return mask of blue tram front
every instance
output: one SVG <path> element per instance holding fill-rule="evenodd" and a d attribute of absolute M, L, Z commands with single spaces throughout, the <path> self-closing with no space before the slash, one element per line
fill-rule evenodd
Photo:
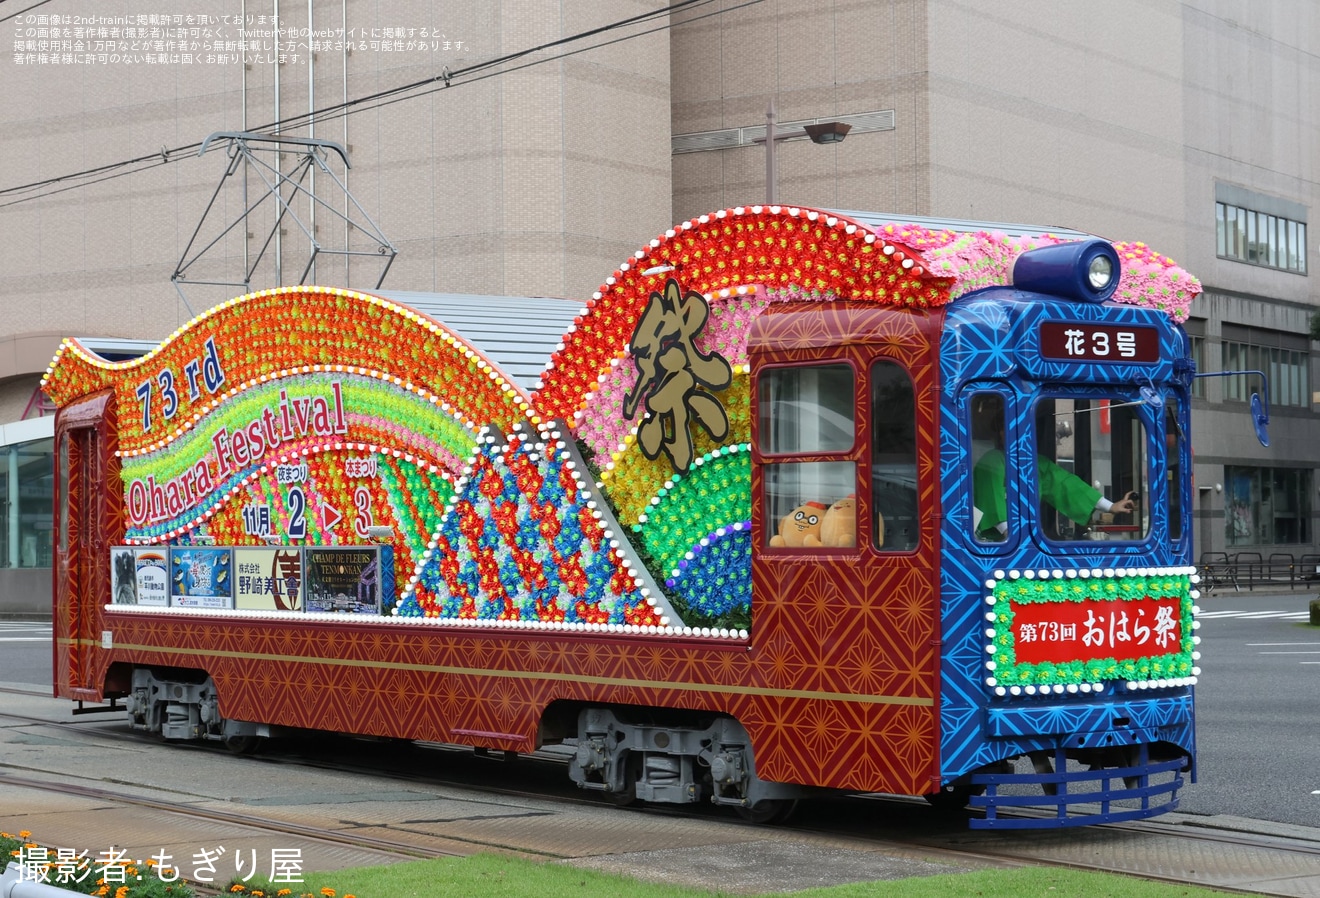
<path fill-rule="evenodd" d="M 1094 801 L 1085 822 L 1139 818 L 1175 808 L 1184 772 L 1194 774 L 1195 742 L 1193 696 L 1197 667 L 1189 494 L 1188 395 L 1193 371 L 1186 334 L 1162 311 L 1104 302 L 1113 290 L 1119 261 L 1108 243 L 1093 241 L 1034 251 L 1019 259 L 1013 285 L 972 292 L 949 306 L 940 345 L 942 500 L 941 599 L 942 603 L 941 748 L 944 799 L 984 806 L 988 816 L 972 825 L 1004 826 L 999 807 L 1056 802 L 1057 814 L 1011 824 L 1049 826 L 1078 822 L 1076 806 Z"/>

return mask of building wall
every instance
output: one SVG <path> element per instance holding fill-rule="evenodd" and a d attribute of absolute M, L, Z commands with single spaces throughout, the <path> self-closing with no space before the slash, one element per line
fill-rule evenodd
<path fill-rule="evenodd" d="M 1059 4 L 1037 1 L 1002 4 L 931 1 L 929 24 L 932 194 L 932 210 L 942 216 L 1067 226 L 1110 237 L 1142 240 L 1183 261 L 1183 133 L 1180 107 L 1182 54 L 1177 6 L 1128 0 L 1103 4 Z"/>
<path fill-rule="evenodd" d="M 769 0 L 743 8 L 731 0 L 721 0 L 719 5 L 732 11 L 713 17 L 705 6 L 688 16 L 676 15 L 671 47 L 673 81 L 673 134 L 682 135 L 727 128 L 765 126 L 768 102 L 773 98 L 780 123 L 830 118 L 893 109 L 896 125 L 893 130 L 851 134 L 842 144 L 818 147 L 805 139 L 778 144 L 778 198 L 782 203 L 841 209 L 878 210 L 929 214 L 929 160 L 927 152 L 927 0 L 894 0 L 890 2 L 813 3 L 808 0 Z M 763 144 L 726 150 L 678 154 L 673 157 L 673 217 L 676 222 L 729 206 L 762 202 L 765 198 L 766 154 Z"/>
<path fill-rule="evenodd" d="M 1303 1 L 1261 5 L 1222 1 L 1185 4 L 1181 7 L 1184 91 L 1181 98 L 1184 144 L 1186 266 L 1201 277 L 1206 291 L 1192 311 L 1203 322 L 1211 370 L 1223 370 L 1219 355 L 1226 326 L 1258 328 L 1268 334 L 1305 335 L 1320 297 L 1316 284 L 1320 226 L 1320 122 L 1314 113 L 1320 87 L 1320 62 L 1313 53 L 1320 38 L 1320 8 Z M 1317 552 L 1317 498 L 1320 427 L 1314 402 L 1307 408 L 1271 407 L 1270 448 L 1261 447 L 1253 433 L 1246 403 L 1223 400 L 1225 383 L 1211 377 L 1206 400 L 1194 402 L 1198 543 L 1203 550 L 1235 551 L 1226 539 L 1225 520 L 1230 485 L 1224 482 L 1226 464 L 1306 470 L 1311 478 L 1310 539 L 1308 545 L 1241 546 L 1268 555 L 1273 550 L 1300 555 Z M 1241 188 L 1260 197 L 1299 205 L 1310 213 L 1307 276 L 1217 258 L 1214 210 L 1217 184 Z M 1316 357 L 1312 351 L 1310 391 L 1315 391 Z M 1224 491 L 1209 488 L 1223 483 Z"/>
<path fill-rule="evenodd" d="M 347 147 L 352 168 L 346 171 L 333 155 L 331 166 L 399 253 L 384 284 L 391 289 L 586 297 L 636 245 L 670 225 L 669 78 L 668 36 L 664 30 L 577 55 L 557 56 L 602 40 L 574 43 L 501 66 L 506 74 L 483 78 L 470 67 L 663 6 L 658 0 L 521 0 L 435 4 L 418 0 L 314 0 L 309 18 L 307 2 L 228 0 L 206 5 L 213 15 L 279 15 L 286 27 L 323 29 L 405 27 L 439 32 L 465 48 L 423 53 L 331 49 L 284 64 L 20 65 L 7 58 L 0 65 L 7 102 L 0 112 L 0 149 L 10 187 L 184 147 L 132 175 L 0 208 L 0 301 L 24 305 L 14 333 L 50 332 L 159 339 L 214 303 L 244 292 L 241 287 L 188 285 L 181 299 L 169 281 L 198 223 L 200 249 L 236 219 L 244 204 L 240 178 L 232 179 L 203 218 L 227 162 L 222 144 L 197 157 L 197 145 L 211 133 L 261 128 L 277 120 L 453 72 L 452 86 L 415 98 L 367 109 L 316 126 L 287 128 L 285 135 L 333 140 Z M 254 260 L 273 223 L 274 202 L 265 202 L 246 229 L 237 228 L 187 271 L 191 279 L 241 281 L 245 258 Z M 277 249 L 272 244 L 252 278 L 253 289 L 298 282 L 309 257 L 309 240 L 287 219 Z M 383 266 L 380 257 L 344 258 L 320 254 L 314 280 L 339 286 L 374 287 Z M 372 249 L 358 231 L 346 236 L 343 221 L 321 208 L 315 221 L 317 241 L 327 249 Z M 140 0 L 119 0 L 97 7 L 104 16 L 158 14 L 161 6 Z M 342 195 L 323 174 L 315 180 L 316 195 L 343 209 Z M 310 204 L 298 200 L 293 209 L 310 227 Z M 248 177 L 249 203 L 260 195 L 257 177 Z"/>
<path fill-rule="evenodd" d="M 11 618 L 26 619 L 50 617 L 52 604 L 52 584 L 50 568 L 40 569 L 0 569 L 0 620 Z"/>

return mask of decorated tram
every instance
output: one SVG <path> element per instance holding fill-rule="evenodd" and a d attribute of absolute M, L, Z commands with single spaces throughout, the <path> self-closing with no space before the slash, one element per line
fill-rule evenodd
<path fill-rule="evenodd" d="M 1198 669 L 1189 497 L 1189 340 L 1180 326 L 1199 282 L 1151 248 L 1074 234 L 893 220 L 877 215 L 753 205 L 684 221 L 635 252 L 572 314 L 536 380 L 522 384 L 498 351 L 406 301 L 309 285 L 262 291 L 223 303 L 187 323 L 141 360 L 110 362 L 67 339 L 43 383 L 58 408 L 54 670 L 58 697 L 124 708 L 132 725 L 174 739 L 215 739 L 243 751 L 289 727 L 529 752 L 552 742 L 572 745 L 571 778 L 620 802 L 713 802 L 770 822 L 821 790 L 925 796 L 937 805 L 973 805 L 972 826 L 1049 827 L 1145 817 L 1171 809 L 1195 766 L 1194 691 Z"/>

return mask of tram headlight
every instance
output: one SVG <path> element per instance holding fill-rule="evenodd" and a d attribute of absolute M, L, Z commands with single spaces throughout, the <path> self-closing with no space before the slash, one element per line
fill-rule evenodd
<path fill-rule="evenodd" d="M 1045 246 L 1023 252 L 1015 261 L 1013 271 L 1013 285 L 1017 289 L 1077 302 L 1098 303 L 1108 300 L 1117 288 L 1121 273 L 1120 259 L 1109 242 L 1095 238 L 1076 242 Z"/>
<path fill-rule="evenodd" d="M 1113 267 L 1110 259 L 1105 255 L 1101 254 L 1095 256 L 1090 263 L 1088 271 L 1088 279 L 1092 288 L 1097 291 L 1102 291 L 1108 286 L 1113 274 Z"/>

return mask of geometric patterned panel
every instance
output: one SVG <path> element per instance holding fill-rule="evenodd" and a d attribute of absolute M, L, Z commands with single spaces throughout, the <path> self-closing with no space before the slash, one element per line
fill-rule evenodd
<path fill-rule="evenodd" d="M 1187 409 L 1186 375 L 1174 362 L 1186 355 L 1185 337 L 1165 314 L 1136 306 L 1042 303 L 1013 290 L 990 290 L 950 303 L 940 357 L 942 389 L 940 414 L 944 561 L 941 572 L 943 658 L 940 689 L 941 769 L 946 781 L 1004 757 L 1058 747 L 1067 725 L 1079 732 L 1125 717 L 1150 740 L 1169 741 L 1191 754 L 1195 747 L 1190 678 L 1136 683 L 1143 668 L 1127 662 L 1116 664 L 1111 678 L 1093 665 L 1059 671 L 1048 665 L 1009 665 L 1030 683 L 1047 682 L 1047 687 L 1009 690 L 988 667 L 995 638 L 1003 638 L 993 595 L 1009 571 L 1075 590 L 1087 575 L 1172 572 L 1177 580 L 1172 593 L 1184 597 L 1179 669 L 1189 666 L 1191 656 L 1191 598 L 1186 573 L 1191 551 L 1188 539 L 1152 539 L 1144 545 L 1101 541 L 1049 545 L 1033 537 L 988 544 L 971 538 L 970 418 L 965 404 L 972 389 L 997 389 L 1010 398 L 1008 432 L 1028 440 L 1035 392 L 1041 383 L 1067 384 L 1072 390 L 1109 398 L 1119 384 L 1130 390 L 1148 383 L 1179 398 L 1179 408 Z M 1037 343 L 1042 321 L 1064 319 L 1152 327 L 1159 333 L 1159 362 L 1145 365 L 1068 363 L 1044 358 Z M 1152 502 L 1150 527 L 1153 534 L 1168 533 L 1168 509 Z M 1165 478 L 1168 469 L 1161 453 L 1152 458 L 1154 478 Z M 1075 675 L 1079 685 L 1061 695 L 1054 688 Z M 1152 684 L 1160 698 L 1151 699 Z"/>
<path fill-rule="evenodd" d="M 537 432 L 519 426 L 507 440 L 494 428 L 487 430 L 461 480 L 452 505 L 422 558 L 415 585 L 403 595 L 398 612 L 403 617 L 500 621 L 620 624 L 657 628 L 669 621 L 646 595 L 622 547 L 594 510 L 596 504 L 567 453 L 545 430 Z"/>
<path fill-rule="evenodd" d="M 699 640 L 565 632 L 478 630 L 451 625 L 419 626 L 400 621 L 356 625 L 334 621 L 196 617 L 180 628 L 177 616 L 104 610 L 102 626 L 113 633 L 114 651 L 97 650 L 96 682 L 102 682 L 109 660 L 207 670 L 217 683 L 224 717 L 414 739 L 459 742 L 525 752 L 535 747 L 541 713 L 552 702 L 565 700 L 675 707 L 733 714 L 752 737 L 759 775 L 769 779 L 867 791 L 930 792 L 935 738 L 933 680 L 910 669 L 935 667 L 935 648 L 928 639 L 914 654 L 905 637 L 882 635 L 883 625 L 905 592 L 895 572 L 821 603 L 821 613 L 801 615 L 792 606 L 769 607 L 766 627 L 779 634 L 763 644 L 724 644 Z M 869 596 L 895 597 L 877 605 Z"/>
<path fill-rule="evenodd" d="M 798 303 L 773 307 L 754 322 L 751 351 L 761 365 L 819 359 L 821 347 L 830 347 L 828 358 L 850 360 L 858 372 L 868 373 L 877 360 L 898 360 L 911 376 L 916 403 L 917 547 L 913 552 L 877 552 L 872 548 L 874 511 L 870 478 L 870 389 L 864 375 L 856 383 L 855 448 L 849 457 L 858 472 L 857 548 L 825 554 L 753 548 L 754 638 L 769 657 L 773 685 L 802 684 L 829 692 L 850 690 L 876 697 L 879 731 L 863 726 L 827 707 L 814 708 L 800 727 L 784 730 L 768 759 L 760 748 L 756 763 L 786 770 L 804 763 L 796 755 L 819 752 L 826 743 L 839 743 L 837 758 L 848 770 L 865 771 L 887 791 L 921 795 L 939 787 L 939 599 L 936 587 L 939 537 L 939 460 L 936 424 L 934 351 L 943 317 L 940 311 L 884 309 L 852 303 L 831 303 L 815 306 Z M 761 465 L 753 465 L 753 533 L 766 532 L 762 503 Z"/>

